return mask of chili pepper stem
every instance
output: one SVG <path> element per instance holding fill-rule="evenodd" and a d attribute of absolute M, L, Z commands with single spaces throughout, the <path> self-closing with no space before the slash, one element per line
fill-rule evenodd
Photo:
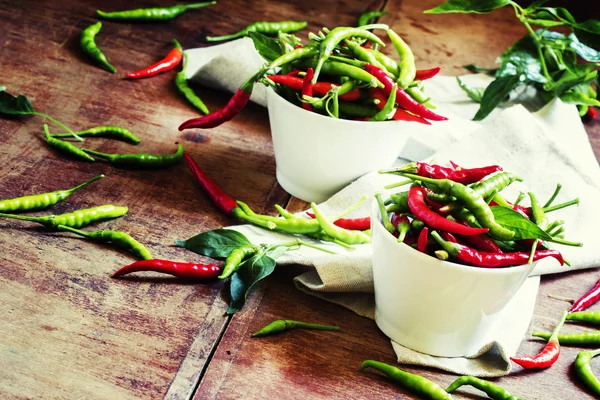
<path fill-rule="evenodd" d="M 538 242 L 539 244 L 539 239 L 535 239 L 532 244 L 529 258 L 527 263 L 530 264 L 532 264 L 534 255 L 537 248 Z"/>
<path fill-rule="evenodd" d="M 276 244 L 272 246 L 269 246 L 268 250 L 272 250 L 278 247 L 289 247 L 289 248 L 297 246 L 305 246 L 311 248 L 331 254 L 336 254 L 335 252 L 310 243 L 304 241 L 300 239 L 296 239 L 296 240 L 288 242 Z"/>
<path fill-rule="evenodd" d="M 555 190 L 551 196 L 548 200 L 543 206 L 543 208 L 548 208 L 552 203 L 555 199 L 561 190 L 562 189 L 562 185 L 559 183 L 558 183 Z"/>
<path fill-rule="evenodd" d="M 84 237 L 88 237 L 88 239 L 91 235 L 87 232 L 73 228 L 64 225 L 60 225 L 57 227 L 61 230 L 63 230 L 71 232 Z"/>
<path fill-rule="evenodd" d="M 367 196 L 365 195 L 354 204 L 347 209 L 343 211 L 332 219 L 334 221 L 336 220 L 344 217 L 351 213 L 357 209 L 367 200 Z"/>
<path fill-rule="evenodd" d="M 399 187 L 405 186 L 412 183 L 413 181 L 409 179 L 408 180 L 404 180 L 396 183 L 385 186 L 384 185 L 384 189 L 391 189 Z M 380 170 L 379 173 L 382 173 Z"/>
<path fill-rule="evenodd" d="M 547 207 L 543 207 L 543 211 L 546 213 L 558 210 L 573 205 L 579 204 L 579 198 L 575 198 L 575 199 L 553 206 Z"/>
<path fill-rule="evenodd" d="M 44 118 L 47 119 L 63 129 L 73 136 L 76 140 L 83 142 L 85 140 L 82 138 L 66 126 L 57 120 L 53 118 L 46 114 L 39 112 L 34 112 L 36 111 L 32 112 L 32 115 L 36 115 Z"/>
<path fill-rule="evenodd" d="M 551 238 L 553 239 L 549 239 L 545 241 L 552 242 L 564 245 L 578 247 L 582 247 L 584 243 L 578 242 L 569 241 L 555 237 Z"/>

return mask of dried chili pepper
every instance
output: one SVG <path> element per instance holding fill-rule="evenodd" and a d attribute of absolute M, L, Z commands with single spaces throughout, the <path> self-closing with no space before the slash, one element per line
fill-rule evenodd
<path fill-rule="evenodd" d="M 182 48 L 177 40 L 173 39 L 173 42 L 175 46 L 164 58 L 157 62 L 143 69 L 133 72 L 126 74 L 126 77 L 130 79 L 134 79 L 150 77 L 157 75 L 160 73 L 168 71 L 173 69 L 181 63 L 183 55 Z"/>
<path fill-rule="evenodd" d="M 150 252 L 139 242 L 126 233 L 125 232 L 108 230 L 101 230 L 90 232 L 86 232 L 66 226 L 60 225 L 56 228 L 60 230 L 68 231 L 100 243 L 111 243 L 126 250 L 128 250 L 145 260 L 149 260 L 152 259 Z"/>
<path fill-rule="evenodd" d="M 10 199 L 0 200 L 0 212 L 4 212 L 27 211 L 44 209 L 56 204 L 68 197 L 76 191 L 85 187 L 96 181 L 105 177 L 105 175 L 101 174 L 70 189 L 51 192 L 33 195 L 29 195 Z"/>
<path fill-rule="evenodd" d="M 600 300 L 600 280 L 598 280 L 594 286 L 587 292 L 573 303 L 572 308 L 568 311 L 575 312 L 584 310 L 588 308 L 592 305 L 596 303 Z"/>
<path fill-rule="evenodd" d="M 429 229 L 425 226 L 420 232 L 418 237 L 417 244 L 417 250 L 423 253 L 427 254 L 428 235 Z"/>
<path fill-rule="evenodd" d="M 511 360 L 524 368 L 528 369 L 537 368 L 535 369 L 547 368 L 554 364 L 560 355 L 560 345 L 557 339 L 560 330 L 564 324 L 568 313 L 566 310 L 562 315 L 559 321 L 542 351 L 533 357 L 510 357 Z"/>
<path fill-rule="evenodd" d="M 488 232 L 488 228 L 473 228 L 447 219 L 433 211 L 429 208 L 425 202 L 425 193 L 423 187 L 415 186 L 410 189 L 408 193 L 408 206 L 415 217 L 422 221 L 431 228 L 464 235 L 478 235 Z"/>
<path fill-rule="evenodd" d="M 526 264 L 530 258 L 530 252 L 492 253 L 482 252 L 457 243 L 452 243 L 441 238 L 437 232 L 432 231 L 431 234 L 444 250 L 448 252 L 450 255 L 467 264 L 479 267 L 501 267 L 521 265 Z M 553 250 L 540 250 L 535 252 L 532 260 L 535 261 L 548 257 L 553 257 L 562 265 L 564 265 L 564 260 L 560 252 Z"/>
<path fill-rule="evenodd" d="M 289 33 L 295 32 L 305 28 L 307 25 L 307 21 L 275 21 L 271 22 L 265 21 L 258 21 L 249 25 L 237 32 L 232 34 L 220 36 L 207 36 L 206 39 L 208 42 L 212 42 L 228 40 L 239 38 L 248 35 L 249 32 L 255 32 L 270 35 L 277 34 L 278 32 Z"/>
<path fill-rule="evenodd" d="M 306 96 L 313 97 L 313 85 L 311 84 L 311 80 L 314 75 L 314 71 L 311 67 L 307 71 L 305 76 L 303 80 L 301 92 L 302 97 Z M 303 102 L 301 107 L 308 111 L 313 111 L 313 107 L 310 103 Z"/>
<path fill-rule="evenodd" d="M 599 354 L 600 354 L 600 349 L 592 351 L 585 350 L 578 353 L 576 360 L 574 364 L 576 373 L 579 378 L 585 385 L 585 386 L 597 396 L 600 396 L 600 380 L 595 376 L 590 364 L 593 358 Z"/>
<path fill-rule="evenodd" d="M 499 165 L 494 165 L 476 168 L 450 168 L 439 165 L 416 161 L 409 163 L 397 168 L 379 171 L 382 173 L 400 173 L 402 172 L 415 174 L 419 176 L 440 179 L 447 179 L 464 184 L 469 184 L 477 182 L 491 174 L 503 170 Z"/>
<path fill-rule="evenodd" d="M 410 373 L 397 368 L 391 365 L 372 360 L 366 360 L 361 364 L 360 369 L 371 368 L 375 369 L 387 375 L 390 379 L 413 392 L 434 400 L 452 400 L 452 396 L 437 384 L 426 378 L 419 375 Z"/>
<path fill-rule="evenodd" d="M 446 392 L 451 393 L 460 387 L 465 385 L 469 385 L 484 392 L 493 400 L 522 400 L 515 396 L 511 395 L 507 390 L 491 382 L 472 376 L 461 376 L 454 381 L 446 390 Z"/>
<path fill-rule="evenodd" d="M 333 223 L 337 226 L 344 229 L 351 230 L 365 230 L 370 229 L 370 217 L 365 217 L 361 218 L 342 218 L 336 219 Z M 311 217 L 311 218 L 315 218 L 315 214 L 311 212 L 307 212 L 307 215 Z"/>
<path fill-rule="evenodd" d="M 184 156 L 192 173 L 202 188 L 207 194 L 215 206 L 227 215 L 234 214 L 237 212 L 241 212 L 235 200 L 228 195 L 213 181 L 205 173 L 195 162 L 190 155 L 184 152 Z"/>
<path fill-rule="evenodd" d="M 258 79 L 259 79 L 266 73 L 266 69 L 262 69 L 245 81 L 232 97 L 226 106 L 221 109 L 202 117 L 190 119 L 182 123 L 179 127 L 179 131 L 196 128 L 205 129 L 214 128 L 235 117 L 245 107 L 251 96 L 254 85 Z"/>
<path fill-rule="evenodd" d="M 96 11 L 99 16 L 105 19 L 113 21 L 163 21 L 173 19 L 190 9 L 194 9 L 216 4 L 216 1 L 190 4 L 180 4 L 169 7 L 151 8 L 144 8 L 112 12 L 106 12 L 99 10 Z"/>
<path fill-rule="evenodd" d="M 397 108 L 391 118 L 394 120 L 407 121 L 417 122 L 429 125 L 432 123 L 414 114 L 408 112 L 400 108 Z M 381 110 L 387 102 L 388 98 L 383 89 L 379 88 L 370 88 L 369 93 L 372 98 L 378 101 L 377 107 Z M 390 95 L 391 98 L 391 92 Z"/>
<path fill-rule="evenodd" d="M 90 208 L 77 210 L 73 212 L 57 215 L 53 215 L 38 217 L 34 217 L 19 215 L 0 213 L 0 217 L 15 219 L 38 223 L 50 228 L 55 228 L 60 225 L 76 228 L 83 227 L 99 220 L 117 218 L 125 215 L 128 211 L 127 207 L 108 205 L 102 205 Z"/>
<path fill-rule="evenodd" d="M 178 148 L 174 153 L 166 155 L 159 155 L 144 153 L 122 154 L 111 154 L 103 153 L 89 149 L 81 149 L 84 151 L 99 157 L 117 166 L 131 168 L 157 168 L 173 166 L 179 162 L 183 157 L 183 146 L 178 143 Z"/>
<path fill-rule="evenodd" d="M 141 260 L 123 267 L 116 271 L 112 276 L 114 278 L 121 277 L 128 274 L 136 272 L 143 272 L 150 271 L 168 274 L 179 278 L 184 279 L 203 281 L 212 280 L 217 278 L 221 271 L 221 267 L 213 264 L 208 265 L 196 263 L 169 261 L 171 260 L 152 259 L 150 260 Z"/>
<path fill-rule="evenodd" d="M 265 336 L 286 331 L 292 329 L 297 328 L 318 330 L 335 331 L 339 331 L 339 326 L 331 326 L 319 324 L 309 323 L 299 321 L 291 320 L 275 320 L 251 335 L 253 337 L 258 337 Z"/>
<path fill-rule="evenodd" d="M 55 149 L 62 154 L 67 155 L 80 160 L 93 162 L 96 160 L 81 149 L 69 142 L 52 137 L 49 132 L 47 124 L 44 124 L 44 131 L 46 142 L 49 146 Z"/>
<path fill-rule="evenodd" d="M 82 31 L 80 41 L 80 45 L 83 51 L 93 60 L 99 65 L 105 69 L 112 73 L 117 73 L 117 69 L 108 62 L 106 57 L 103 53 L 98 47 L 95 42 L 95 37 L 100 31 L 102 27 L 102 22 L 96 22 L 86 28 Z"/>
<path fill-rule="evenodd" d="M 437 75 L 440 72 L 441 68 L 439 66 L 434 68 L 423 70 L 416 70 L 415 79 L 416 80 L 425 80 L 430 79 Z"/>
<path fill-rule="evenodd" d="M 400 87 L 396 88 L 397 96 L 396 102 L 402 107 L 408 111 L 417 115 L 423 118 L 435 121 L 442 121 L 448 119 L 436 113 L 416 101 Z M 382 70 L 371 64 L 367 64 L 364 69 L 377 78 L 384 86 L 385 92 L 389 95 L 394 85 L 394 81 Z"/>
<path fill-rule="evenodd" d="M 97 127 L 91 128 L 83 131 L 75 132 L 77 135 L 82 136 L 102 137 L 109 138 L 124 141 L 133 144 L 140 144 L 140 139 L 135 135 L 127 129 L 116 126 L 99 126 Z M 54 138 L 61 138 L 74 136 L 70 133 L 57 133 L 49 135 Z"/>
<path fill-rule="evenodd" d="M 276 83 L 287 86 L 294 90 L 301 91 L 302 87 L 303 79 L 295 76 L 293 76 L 289 75 L 268 75 L 267 78 Z M 312 85 L 314 94 L 321 97 L 326 95 L 333 87 L 339 87 L 339 85 L 334 83 L 319 81 Z M 338 94 L 340 100 L 351 101 L 356 101 L 360 99 L 361 95 L 359 89 L 354 89 L 346 93 Z"/>

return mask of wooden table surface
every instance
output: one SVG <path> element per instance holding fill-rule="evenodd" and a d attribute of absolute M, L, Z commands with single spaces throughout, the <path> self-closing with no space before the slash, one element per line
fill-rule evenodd
<path fill-rule="evenodd" d="M 361 360 L 375 359 L 394 364 L 392 346 L 372 321 L 294 289 L 292 278 L 306 269 L 300 266 L 281 268 L 254 290 L 242 312 L 228 318 L 226 284 L 189 284 L 155 275 L 142 279 L 113 280 L 109 274 L 134 259 L 128 254 L 69 235 L 51 232 L 30 223 L 5 220 L 0 221 L 0 308 L 4 317 L 0 327 L 0 398 L 61 398 L 120 399 L 135 398 L 310 399 L 415 398 L 379 375 L 358 371 Z M 170 39 L 177 38 L 185 48 L 202 47 L 204 34 L 226 34 L 257 20 L 304 19 L 310 25 L 300 36 L 327 26 L 351 25 L 365 9 L 384 8 L 390 12 L 381 21 L 389 24 L 412 46 L 419 67 L 441 65 L 446 75 L 465 73 L 461 66 L 468 63 L 492 66 L 496 56 L 525 32 L 508 9 L 488 15 L 425 16 L 422 11 L 437 4 L 439 0 L 373 1 L 267 1 L 219 0 L 217 5 L 189 12 L 172 21 L 160 23 L 105 23 L 96 41 L 119 71 L 115 76 L 93 65 L 79 50 L 80 31 L 95 21 L 94 9 L 122 10 L 122 1 L 0 0 L 0 84 L 12 93 L 24 93 L 37 108 L 77 130 L 99 125 L 120 125 L 137 133 L 143 141 L 137 147 L 105 139 L 91 139 L 88 145 L 102 152 L 171 152 L 178 141 L 228 193 L 251 204 L 258 211 L 273 213 L 273 204 L 282 204 L 292 211 L 304 209 L 307 204 L 291 197 L 277 184 L 267 111 L 251 104 L 234 120 L 203 135 L 180 133 L 175 127 L 197 113 L 178 95 L 173 83 L 174 71 L 147 80 L 123 81 L 123 74 L 158 60 L 171 48 Z M 168 169 L 146 171 L 117 169 L 103 163 L 75 162 L 56 153 L 42 142 L 42 118 L 30 117 L 13 120 L 0 119 L 0 199 L 70 187 L 103 172 L 107 177 L 53 207 L 53 214 L 101 204 L 128 205 L 128 216 L 98 224 L 98 228 L 124 230 L 143 242 L 156 258 L 207 261 L 173 245 L 174 241 L 236 222 L 216 211 L 196 185 L 184 163 Z M 574 377 L 571 366 L 578 349 L 566 347 L 557 364 L 547 371 L 525 372 L 518 370 L 496 381 L 524 399 L 591 398 Z M 598 280 L 598 270 L 591 270 L 543 277 L 531 328 L 550 329 L 560 312 L 548 293 L 577 297 Z M 296 331 L 262 340 L 249 340 L 249 334 L 274 319 L 291 318 L 341 324 L 344 333 Z M 211 110 L 223 106 L 231 94 L 195 86 Z M 431 369 L 404 367 L 447 386 L 456 376 Z M 596 156 L 600 160 L 600 120 L 585 125 Z M 156 0 L 133 0 L 126 3 L 128 8 L 169 5 L 173 2 Z M 519 353 L 535 353 L 540 347 L 540 341 L 523 340 Z M 456 398 L 481 398 L 464 391 Z"/>

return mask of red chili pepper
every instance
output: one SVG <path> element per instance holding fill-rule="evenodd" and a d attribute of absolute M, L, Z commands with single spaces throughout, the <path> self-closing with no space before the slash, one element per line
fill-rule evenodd
<path fill-rule="evenodd" d="M 494 165 L 477 168 L 461 168 L 459 167 L 455 169 L 438 165 L 415 161 L 405 165 L 396 170 L 400 172 L 412 173 L 424 177 L 439 179 L 448 179 L 466 185 L 476 182 L 495 172 L 504 170 L 498 165 Z"/>
<path fill-rule="evenodd" d="M 597 303 L 600 298 L 600 280 L 598 280 L 592 289 L 591 289 L 577 300 L 573 304 L 569 312 L 575 312 L 584 310 L 596 303 Z"/>
<path fill-rule="evenodd" d="M 417 250 L 423 253 L 427 254 L 428 234 L 429 231 L 427 227 L 424 227 L 419 234 L 417 242 Z"/>
<path fill-rule="evenodd" d="M 410 222 L 406 215 L 397 212 L 393 212 L 391 219 L 391 223 L 397 227 L 398 239 L 398 242 L 403 242 L 405 239 L 411 228 Z"/>
<path fill-rule="evenodd" d="M 298 91 L 302 90 L 303 79 L 298 77 L 287 74 L 288 75 L 270 75 L 266 77 L 276 83 L 287 86 L 294 90 Z M 320 81 L 313 84 L 313 93 L 317 96 L 321 97 L 326 95 L 330 91 L 333 86 L 340 86 L 333 83 Z M 355 101 L 360 100 L 361 94 L 359 89 L 355 89 L 339 96 L 339 100 L 350 101 Z"/>
<path fill-rule="evenodd" d="M 243 109 L 250 99 L 254 85 L 257 79 L 261 77 L 265 70 L 261 70 L 242 84 L 229 101 L 227 105 L 221 109 L 204 116 L 187 120 L 178 127 L 179 131 L 195 128 L 207 129 L 216 127 L 233 118 Z"/>
<path fill-rule="evenodd" d="M 392 118 L 392 119 L 396 120 L 418 122 L 429 125 L 432 123 L 418 116 L 408 112 L 405 110 L 398 108 Z M 384 89 L 378 88 L 370 88 L 369 91 L 370 96 L 374 99 L 379 100 L 379 101 L 376 105 L 380 110 L 384 107 L 387 101 L 388 97 Z"/>
<path fill-rule="evenodd" d="M 425 70 L 418 70 L 416 71 L 415 80 L 426 80 L 431 78 L 435 76 L 440 72 L 441 68 L 440 66 L 433 68 Z"/>
<path fill-rule="evenodd" d="M 466 243 L 476 249 L 482 251 L 492 253 L 504 253 L 501 249 L 490 237 L 483 235 L 474 235 L 472 236 L 464 236 L 463 238 Z"/>
<path fill-rule="evenodd" d="M 190 169 L 196 178 L 203 190 L 207 193 L 214 205 L 218 207 L 223 212 L 228 215 L 233 214 L 233 210 L 238 208 L 237 202 L 229 196 L 209 178 L 206 174 L 194 161 L 188 154 L 184 152 L 184 156 Z"/>
<path fill-rule="evenodd" d="M 447 120 L 448 119 L 434 112 L 418 102 L 414 99 L 400 87 L 397 87 L 396 92 L 396 103 L 408 111 L 421 117 L 427 119 L 437 121 Z M 373 75 L 382 83 L 383 83 L 386 95 L 389 95 L 395 83 L 384 71 L 371 64 L 366 64 L 365 70 Z"/>
<path fill-rule="evenodd" d="M 469 265 L 480 267 L 503 267 L 527 264 L 530 256 L 529 252 L 493 253 L 482 252 L 457 243 L 453 243 L 442 239 L 438 233 L 434 231 L 432 235 L 440 245 L 448 254 Z M 533 261 L 549 257 L 553 257 L 562 265 L 564 265 L 564 260 L 560 252 L 553 250 L 539 250 L 534 253 Z"/>
<path fill-rule="evenodd" d="M 132 79 L 149 77 L 154 76 L 162 72 L 165 72 L 173 69 L 181 63 L 182 57 L 182 48 L 177 40 L 173 40 L 174 45 L 175 43 L 175 48 L 170 51 L 163 59 L 156 63 L 150 66 L 140 70 L 133 72 L 127 74 L 126 77 Z"/>
<path fill-rule="evenodd" d="M 351 219 L 347 218 L 340 218 L 333 222 L 337 226 L 344 229 L 351 230 L 365 230 L 370 229 L 370 217 L 365 217 L 361 218 L 355 218 Z M 311 217 L 311 218 L 315 218 L 315 214 L 311 212 L 307 212 L 307 215 Z"/>
<path fill-rule="evenodd" d="M 568 312 L 565 311 L 562 315 L 561 319 L 555 328 L 542 351 L 533 357 L 511 357 L 510 359 L 524 368 L 529 369 L 537 368 L 535 369 L 547 368 L 554 364 L 560 355 L 560 346 L 558 338 L 558 334 L 566 319 Z"/>
<path fill-rule="evenodd" d="M 301 93 L 302 97 L 306 96 L 313 97 L 313 86 L 311 83 L 311 81 L 314 76 L 314 69 L 309 67 L 303 80 Z M 313 111 L 313 107 L 311 104 L 302 102 L 302 108 L 309 111 Z"/>
<path fill-rule="evenodd" d="M 587 114 L 590 119 L 594 119 L 597 118 L 598 114 L 598 111 L 592 106 L 591 105 L 588 109 L 588 110 Z"/>
<path fill-rule="evenodd" d="M 448 232 L 441 231 L 440 234 L 443 239 L 450 242 L 454 243 L 458 243 L 458 241 L 456 237 L 450 233 Z"/>
<path fill-rule="evenodd" d="M 408 196 L 408 206 L 417 219 L 421 220 L 427 225 L 432 228 L 463 235 L 478 235 L 488 232 L 489 228 L 476 228 L 465 226 L 461 224 L 447 219 L 433 211 L 429 208 L 425 202 L 425 190 L 421 187 L 416 186 L 410 188 Z"/>
<path fill-rule="evenodd" d="M 285 75 L 283 76 L 292 76 L 296 77 L 299 76 L 302 71 L 297 69 L 291 71 Z M 269 79 L 272 76 L 268 76 Z"/>
<path fill-rule="evenodd" d="M 129 273 L 149 271 L 158 272 L 172 275 L 179 278 L 193 280 L 200 280 L 204 281 L 216 279 L 221 271 L 221 267 L 213 264 L 206 265 L 202 264 L 170 261 L 168 260 L 152 259 L 138 261 L 123 267 L 114 273 L 113 277 L 120 277 Z"/>

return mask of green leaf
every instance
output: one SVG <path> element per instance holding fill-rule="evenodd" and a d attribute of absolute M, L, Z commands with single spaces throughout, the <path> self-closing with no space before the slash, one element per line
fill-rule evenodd
<path fill-rule="evenodd" d="M 11 95 L 4 90 L 0 91 L 0 114 L 9 115 L 9 116 L 16 115 L 24 115 L 33 114 L 34 110 L 32 105 L 30 101 L 25 96 L 21 95 L 15 96 Z"/>
<path fill-rule="evenodd" d="M 550 0 L 537 0 L 533 2 L 526 8 L 526 10 L 527 12 L 534 11 L 538 9 L 541 6 L 549 1 Z"/>
<path fill-rule="evenodd" d="M 231 229 L 217 229 L 210 231 L 204 232 L 184 241 L 176 241 L 177 245 L 199 254 L 215 258 L 225 258 L 230 254 L 233 249 L 246 245 L 252 245 L 249 241 L 243 234 Z"/>
<path fill-rule="evenodd" d="M 276 260 L 287 252 L 290 248 L 288 247 L 282 246 L 278 246 L 272 250 L 268 250 L 267 253 L 268 256 L 273 259 Z"/>
<path fill-rule="evenodd" d="M 496 77 L 503 77 L 524 74 L 526 82 L 544 83 L 547 81 L 542 72 L 542 67 L 538 57 L 537 48 L 533 39 L 530 35 L 526 35 L 509 47 L 503 54 L 498 57 L 497 62 L 501 64 L 496 73 Z"/>
<path fill-rule="evenodd" d="M 534 223 L 513 209 L 499 206 L 492 206 L 491 209 L 493 213 L 495 221 L 505 227 L 515 232 L 515 236 L 511 240 L 532 239 L 549 240 L 553 238 Z"/>
<path fill-rule="evenodd" d="M 424 13 L 429 14 L 454 13 L 489 13 L 495 9 L 503 7 L 511 3 L 509 0 L 450 0 L 434 8 L 424 11 Z"/>
<path fill-rule="evenodd" d="M 568 90 L 577 85 L 591 82 L 596 78 L 598 74 L 596 70 L 594 70 L 595 66 L 591 64 L 579 64 L 572 66 L 571 70 L 564 71 L 560 78 L 554 82 L 545 84 L 544 86 L 544 90 L 552 92 L 554 95 L 559 97 Z"/>
<path fill-rule="evenodd" d="M 274 271 L 276 264 L 275 260 L 264 253 L 260 253 L 244 262 L 238 270 L 232 275 L 230 285 L 230 303 L 226 314 L 232 314 L 241 310 L 245 302 L 248 295 L 256 283 L 270 275 Z"/>
<path fill-rule="evenodd" d="M 600 21 L 594 20 L 589 20 L 573 26 L 573 30 L 580 42 L 596 50 L 600 51 Z"/>
<path fill-rule="evenodd" d="M 568 35 L 570 40 L 569 45 L 580 57 L 589 62 L 600 63 L 600 52 L 580 42 L 575 34 Z"/>
<path fill-rule="evenodd" d="M 485 88 L 472 88 L 467 85 L 463 83 L 459 77 L 456 77 L 457 82 L 460 88 L 464 91 L 465 91 L 469 98 L 474 101 L 481 104 L 481 100 L 485 91 Z"/>
<path fill-rule="evenodd" d="M 495 79 L 486 89 L 481 100 L 481 104 L 479 109 L 473 119 L 475 121 L 479 121 L 485 118 L 497 106 L 507 98 L 511 91 L 521 84 L 521 75 L 515 75 L 513 76 L 506 76 Z"/>
<path fill-rule="evenodd" d="M 495 74 L 497 70 L 497 68 L 486 68 L 478 66 L 474 64 L 467 64 L 469 65 L 465 65 L 462 67 L 466 69 L 469 71 L 474 73 L 478 73 Z"/>
<path fill-rule="evenodd" d="M 7 90 L 6 89 L 6 87 L 4 86 L 0 86 L 0 92 L 3 91 Z"/>
<path fill-rule="evenodd" d="M 249 32 L 248 35 L 252 40 L 257 51 L 267 62 L 271 62 L 283 54 L 281 47 L 277 41 L 262 34 L 257 32 Z"/>

